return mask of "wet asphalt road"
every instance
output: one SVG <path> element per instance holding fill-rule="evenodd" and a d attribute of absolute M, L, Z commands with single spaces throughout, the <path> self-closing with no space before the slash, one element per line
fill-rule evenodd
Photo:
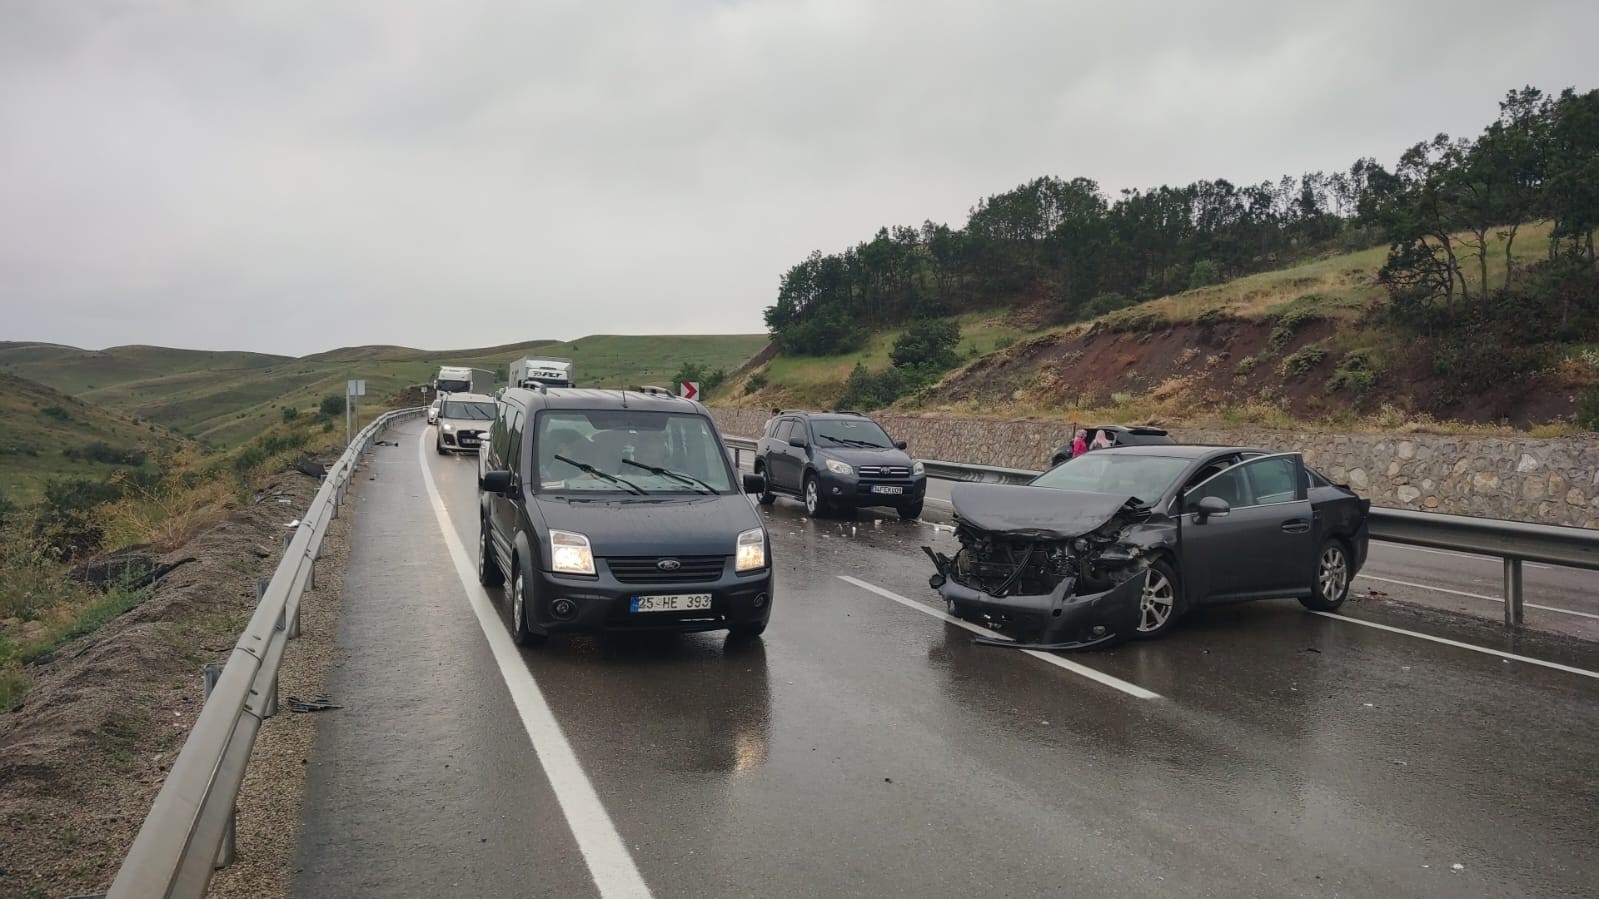
<path fill-rule="evenodd" d="M 1295 602 L 1244 605 L 1194 616 L 1166 638 L 1069 660 L 1158 695 L 1147 700 L 1017 651 L 971 645 L 971 635 L 936 618 L 920 543 L 951 540 L 928 525 L 878 519 L 811 522 L 793 501 L 764 511 L 773 536 L 779 593 L 766 637 L 743 647 L 715 635 L 619 639 L 566 638 L 510 658 L 534 679 L 641 880 L 655 896 L 950 896 L 991 895 L 1196 896 L 1593 896 L 1599 875 L 1594 826 L 1599 820 L 1599 680 L 1303 612 Z M 377 479 L 357 510 L 332 696 L 346 707 L 320 718 L 293 888 L 297 896 L 594 896 L 597 891 L 573 829 L 592 830 L 589 818 L 569 825 L 440 534 L 419 463 L 419 439 L 456 537 L 470 550 L 476 537 L 475 459 L 434 457 L 430 431 L 410 424 L 372 458 Z M 1599 671 L 1592 648 L 1389 614 L 1385 623 Z M 910 608 L 841 576 L 914 602 Z M 491 590 L 498 623 L 503 629 L 506 604 Z"/>

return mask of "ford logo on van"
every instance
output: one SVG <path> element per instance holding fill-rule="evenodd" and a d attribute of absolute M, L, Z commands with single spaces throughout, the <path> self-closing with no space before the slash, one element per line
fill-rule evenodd
<path fill-rule="evenodd" d="M 675 571 L 681 568 L 681 562 L 676 559 L 668 559 L 660 559 L 656 564 L 657 568 L 663 571 Z"/>

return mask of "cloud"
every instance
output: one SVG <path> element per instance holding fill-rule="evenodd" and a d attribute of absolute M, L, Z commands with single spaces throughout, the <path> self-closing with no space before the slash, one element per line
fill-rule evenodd
<path fill-rule="evenodd" d="M 301 353 L 352 343 L 466 346 L 601 332 L 756 331 L 782 272 L 812 249 L 841 249 L 887 224 L 961 220 L 975 200 L 1041 174 L 1094 177 L 1108 190 L 1223 176 L 1243 183 L 1306 170 L 1341 168 L 1363 154 L 1391 161 L 1405 145 L 1440 131 L 1472 133 L 1489 119 L 1502 92 L 1520 85 L 1594 87 L 1599 61 L 1583 44 L 1599 23 L 1591 4 L 1525 3 L 1511 16 L 1489 3 L 1215 4 L 791 0 L 579 2 L 182 2 L 175 0 L 0 2 L 0 301 L 7 307 L 3 337 L 96 345 L 134 342 Z"/>

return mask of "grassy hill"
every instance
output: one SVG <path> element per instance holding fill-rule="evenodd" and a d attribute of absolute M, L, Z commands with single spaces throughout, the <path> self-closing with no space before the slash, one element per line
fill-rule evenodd
<path fill-rule="evenodd" d="M 53 476 L 99 477 L 164 451 L 177 449 L 189 442 L 157 425 L 135 421 L 131 415 L 86 403 L 35 382 L 0 373 L 0 495 L 21 506 L 41 497 L 44 480 Z"/>
<path fill-rule="evenodd" d="M 514 358 L 537 352 L 574 359 L 580 383 L 602 387 L 667 382 L 685 362 L 735 370 L 766 345 L 765 335 L 639 336 L 596 335 L 569 342 L 540 340 L 481 348 L 439 351 L 390 346 L 363 346 L 338 349 L 299 358 L 246 353 L 176 350 L 148 347 L 120 347 L 96 352 L 49 344 L 0 343 L 0 371 L 29 378 L 98 405 L 130 412 L 217 446 L 237 446 L 281 419 L 283 406 L 310 409 L 325 395 L 343 393 L 346 379 L 366 379 L 369 405 L 378 405 L 408 386 L 430 382 L 440 364 L 466 365 L 502 372 Z"/>
<path fill-rule="evenodd" d="M 1599 382 L 1599 334 L 1591 344 L 1562 346 L 1557 363 L 1516 383 L 1474 390 L 1459 388 L 1462 374 L 1440 372 L 1435 346 L 1398 327 L 1387 313 L 1388 294 L 1376 280 L 1387 250 L 1380 247 L 1315 260 L 1145 302 L 1086 322 L 1049 326 L 1041 309 L 1024 305 L 960 317 L 962 365 L 937 384 L 897 401 L 896 408 L 972 416 L 1087 418 L 1170 423 L 1217 419 L 1286 426 L 1323 421 L 1347 428 L 1362 419 L 1401 422 L 1437 420 L 1540 426 L 1569 420 L 1583 391 Z M 889 349 L 903 328 L 875 333 L 861 352 L 836 357 L 778 357 L 744 372 L 719 401 L 739 405 L 829 406 L 844 392 L 845 379 L 858 362 L 875 371 L 888 367 Z M 1524 226 L 1513 250 L 1519 270 L 1546 255 L 1548 226 Z M 1499 283 L 1504 269 L 1502 245 L 1491 255 L 1490 283 Z"/>

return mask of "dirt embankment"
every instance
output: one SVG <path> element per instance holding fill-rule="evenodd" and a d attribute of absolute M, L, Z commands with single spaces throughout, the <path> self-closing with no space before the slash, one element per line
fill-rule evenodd
<path fill-rule="evenodd" d="M 999 405 L 1014 403 L 1101 409 L 1123 405 L 1137 397 L 1166 416 L 1183 417 L 1253 403 L 1272 405 L 1301 420 L 1311 420 L 1342 412 L 1369 413 L 1385 405 L 1446 420 L 1528 426 L 1569 417 L 1582 386 L 1553 371 L 1498 386 L 1490 393 L 1463 395 L 1452 378 L 1435 373 L 1432 352 L 1418 342 L 1404 352 L 1379 355 L 1343 349 L 1361 343 L 1349 332 L 1358 326 L 1315 317 L 1289 323 L 1216 315 L 1176 325 L 1150 316 L 1128 316 L 1108 327 L 1105 322 L 1075 333 L 1043 335 L 979 359 L 942 382 L 936 389 L 940 399 Z"/>
<path fill-rule="evenodd" d="M 150 599 L 91 634 L 63 646 L 48 663 L 32 668 L 33 685 L 20 709 L 0 716 L 0 897 L 66 896 L 102 890 L 109 884 L 203 704 L 201 671 L 206 662 L 225 660 L 254 607 L 256 578 L 273 573 L 288 524 L 298 518 L 317 488 L 317 481 L 295 472 L 274 476 L 249 506 L 236 511 L 163 559 L 194 558 L 159 581 Z"/>

